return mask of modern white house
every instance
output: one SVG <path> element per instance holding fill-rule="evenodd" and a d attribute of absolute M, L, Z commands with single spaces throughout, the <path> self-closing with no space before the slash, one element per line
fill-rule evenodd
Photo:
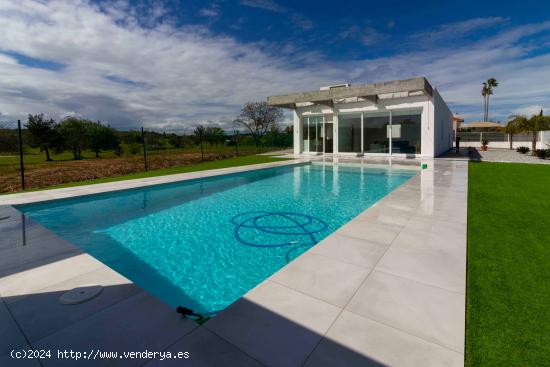
<path fill-rule="evenodd" d="M 310 154 L 406 156 L 411 157 L 435 157 L 452 148 L 453 130 L 453 115 L 436 89 L 432 87 L 425 77 L 354 86 L 345 84 L 321 87 L 320 90 L 267 97 L 268 105 L 292 109 L 294 118 L 294 154 Z"/>

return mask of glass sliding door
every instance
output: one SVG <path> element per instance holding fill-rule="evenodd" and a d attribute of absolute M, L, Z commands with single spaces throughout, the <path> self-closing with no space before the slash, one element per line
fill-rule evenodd
<path fill-rule="evenodd" d="M 419 111 L 392 111 L 392 153 L 409 154 L 421 154 L 421 115 Z"/>
<path fill-rule="evenodd" d="M 383 114 L 364 114 L 364 125 L 363 129 L 364 153 L 389 153 L 390 142 L 389 139 L 389 131 L 390 117 L 388 112 Z"/>
<path fill-rule="evenodd" d="M 323 116 L 308 116 L 309 124 L 309 152 L 315 152 L 320 153 L 323 151 L 322 128 L 322 124 Z"/>
<path fill-rule="evenodd" d="M 306 116 L 301 118 L 302 123 L 303 141 L 303 152 L 315 152 L 319 153 L 323 152 L 323 116 Z"/>
<path fill-rule="evenodd" d="M 357 115 L 338 115 L 338 152 L 345 153 L 361 153 L 361 114 Z"/>
<path fill-rule="evenodd" d="M 333 115 L 324 115 L 324 130 L 323 128 L 324 136 L 324 153 L 333 153 Z"/>

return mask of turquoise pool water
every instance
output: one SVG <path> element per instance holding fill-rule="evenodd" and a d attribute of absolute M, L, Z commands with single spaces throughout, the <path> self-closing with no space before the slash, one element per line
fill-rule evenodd
<path fill-rule="evenodd" d="M 259 283 L 413 176 L 418 171 L 327 165 L 302 165 L 269 169 L 70 199 L 20 206 L 18 208 L 43 225 L 79 247 L 174 307 L 182 305 L 202 313 L 215 313 L 225 308 Z"/>

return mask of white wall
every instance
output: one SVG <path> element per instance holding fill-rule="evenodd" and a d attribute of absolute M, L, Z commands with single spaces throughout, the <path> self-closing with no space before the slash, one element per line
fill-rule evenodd
<path fill-rule="evenodd" d="M 303 133 L 302 129 L 300 125 L 300 117 L 295 109 L 294 111 L 293 109 L 293 122 L 294 138 L 293 136 L 294 142 L 294 154 L 300 154 L 302 150 L 301 143 L 302 145 L 302 137 Z"/>
<path fill-rule="evenodd" d="M 432 101 L 433 109 L 434 133 L 434 153 L 433 151 L 434 156 L 438 156 L 451 149 L 453 144 L 452 125 L 453 116 L 452 113 L 436 89 L 434 88 Z"/>
<path fill-rule="evenodd" d="M 448 150 L 452 147 L 452 114 L 440 95 L 434 89 L 434 97 L 430 98 L 424 95 L 399 98 L 385 99 L 379 100 L 377 104 L 369 101 L 365 101 L 346 103 L 339 103 L 333 108 L 326 106 L 315 105 L 303 107 L 298 107 L 294 112 L 294 153 L 298 154 L 303 151 L 302 142 L 302 130 L 300 120 L 301 116 L 316 114 L 334 114 L 334 153 L 337 154 L 338 136 L 337 127 L 338 115 L 350 113 L 371 112 L 386 112 L 390 110 L 411 110 L 420 111 L 422 120 L 421 127 L 421 152 L 420 157 L 434 157 Z"/>
<path fill-rule="evenodd" d="M 509 149 L 510 144 L 507 141 L 503 142 L 491 142 L 490 140 L 488 147 L 490 149 L 496 148 L 497 149 Z M 524 141 L 513 141 L 513 150 L 521 146 L 525 146 L 531 149 L 532 143 L 529 139 L 529 141 L 522 140 Z M 470 147 L 481 148 L 481 142 L 476 142 L 468 141 L 470 142 L 460 141 L 460 147 Z M 545 149 L 550 148 L 539 141 L 536 144 L 537 149 Z"/>
<path fill-rule="evenodd" d="M 542 146 L 538 149 L 550 149 L 550 130 L 545 130 L 547 131 L 543 131 L 539 134 L 541 134 L 541 140 L 540 145 Z"/>

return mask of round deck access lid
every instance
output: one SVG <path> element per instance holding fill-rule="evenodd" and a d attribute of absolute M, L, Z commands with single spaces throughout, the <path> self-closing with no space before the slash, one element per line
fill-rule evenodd
<path fill-rule="evenodd" d="M 103 286 L 99 285 L 91 285 L 89 286 L 77 287 L 65 293 L 61 296 L 59 300 L 61 304 L 71 305 L 78 304 L 88 301 L 99 295 L 103 290 Z"/>

